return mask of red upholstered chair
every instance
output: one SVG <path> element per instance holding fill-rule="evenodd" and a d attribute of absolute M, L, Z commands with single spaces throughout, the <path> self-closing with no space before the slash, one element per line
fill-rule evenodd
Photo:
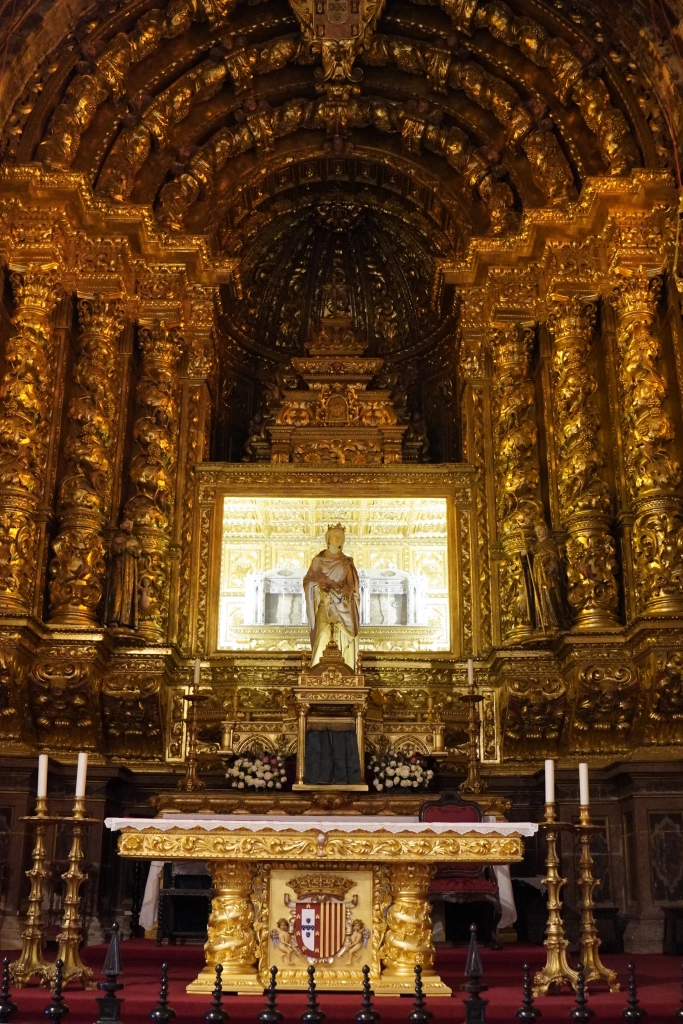
<path fill-rule="evenodd" d="M 494 879 L 493 872 L 488 866 L 474 863 L 439 864 L 435 877 L 430 884 L 429 897 L 432 902 L 438 900 L 458 904 L 485 902 L 492 906 L 493 912 L 489 945 L 493 949 L 501 949 L 496 937 L 496 929 L 501 916 L 501 908 L 498 886 Z M 445 791 L 437 801 L 426 803 L 420 809 L 420 820 L 424 822 L 482 822 L 483 814 L 480 805 L 472 801 L 466 801 L 456 791 Z"/>

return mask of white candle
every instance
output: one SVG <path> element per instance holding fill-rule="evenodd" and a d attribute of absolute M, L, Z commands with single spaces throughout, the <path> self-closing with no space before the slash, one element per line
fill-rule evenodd
<path fill-rule="evenodd" d="M 474 678 L 473 659 L 469 658 L 467 663 L 468 673 L 468 683 L 470 687 L 474 687 Z"/>
<path fill-rule="evenodd" d="M 195 660 L 194 671 L 194 687 L 197 688 L 199 684 L 200 680 L 200 658 L 196 656 Z"/>
<path fill-rule="evenodd" d="M 86 783 L 88 754 L 85 752 L 80 752 L 78 756 L 78 760 L 75 798 L 84 798 L 86 794 Z"/>
<path fill-rule="evenodd" d="M 584 807 L 589 807 L 589 782 L 588 767 L 587 763 L 579 763 L 579 783 L 580 805 Z"/>
<path fill-rule="evenodd" d="M 545 759 L 545 800 L 546 804 L 555 804 L 555 771 L 554 760 L 550 759 Z"/>
<path fill-rule="evenodd" d="M 45 798 L 47 794 L 48 764 L 48 754 L 39 754 L 38 769 L 37 794 L 37 798 Z"/>

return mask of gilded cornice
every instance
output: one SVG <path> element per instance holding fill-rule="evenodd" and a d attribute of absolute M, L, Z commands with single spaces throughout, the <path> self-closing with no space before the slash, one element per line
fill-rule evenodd
<path fill-rule="evenodd" d="M 82 269 L 94 273 L 120 273 L 124 283 L 130 287 L 135 276 L 136 261 L 141 261 L 148 272 L 181 272 L 189 284 L 216 285 L 234 280 L 239 261 L 216 253 L 208 239 L 202 236 L 172 235 L 160 230 L 150 208 L 138 205 L 121 205 L 96 197 L 84 175 L 71 172 L 48 172 L 35 164 L 0 168 L 0 249 L 6 262 L 11 264 L 59 253 L 66 273 L 78 278 Z M 103 248 L 110 253 L 110 262 L 98 267 L 98 255 L 93 256 L 94 263 L 80 266 L 83 232 L 90 240 L 90 246 L 97 252 L 94 238 L 103 239 Z"/>

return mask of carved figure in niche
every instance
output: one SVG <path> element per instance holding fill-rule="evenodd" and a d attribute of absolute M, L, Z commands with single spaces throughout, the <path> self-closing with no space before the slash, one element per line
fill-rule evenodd
<path fill-rule="evenodd" d="M 261 461 L 269 461 L 270 457 L 270 446 L 267 435 L 265 418 L 261 412 L 257 412 L 251 420 L 248 427 L 249 435 L 248 439 L 245 445 L 245 454 L 242 460 L 244 462 Z"/>
<path fill-rule="evenodd" d="M 121 522 L 118 533 L 114 537 L 110 546 L 110 564 L 107 588 L 105 611 L 105 621 L 108 626 L 118 629 L 134 631 L 138 626 L 139 599 L 138 592 L 138 563 L 141 552 L 140 545 L 133 533 L 133 521 L 126 519 Z"/>
<path fill-rule="evenodd" d="M 325 536 L 327 548 L 314 557 L 303 581 L 307 615 L 311 640 L 311 668 L 318 663 L 327 644 L 334 638 L 337 642 L 345 662 L 354 672 L 356 668 L 360 619 L 360 587 L 359 578 L 352 558 L 344 554 L 342 550 L 345 538 L 345 529 L 340 523 L 329 527 Z"/>
<path fill-rule="evenodd" d="M 403 440 L 405 461 L 425 463 L 429 461 L 429 442 L 425 423 L 420 413 L 416 410 L 412 415 Z"/>
<path fill-rule="evenodd" d="M 520 568 L 516 573 L 518 584 L 513 618 L 516 624 L 533 627 L 535 623 L 535 598 L 532 559 L 532 555 L 527 547 L 525 538 L 522 533 L 518 555 Z"/>
<path fill-rule="evenodd" d="M 536 523 L 535 530 L 537 540 L 533 549 L 533 577 L 536 606 L 535 629 L 547 632 L 565 628 L 567 622 L 566 607 L 564 595 L 564 574 L 559 549 L 545 522 Z"/>

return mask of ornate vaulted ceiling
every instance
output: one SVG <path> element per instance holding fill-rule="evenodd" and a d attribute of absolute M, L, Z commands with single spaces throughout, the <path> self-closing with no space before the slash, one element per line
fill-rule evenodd
<path fill-rule="evenodd" d="M 672 146 L 657 89 L 665 67 L 657 62 L 640 5 L 570 3 L 565 0 L 365 0 L 354 43 L 321 43 L 313 23 L 312 0 L 146 0 L 105 4 L 60 0 L 49 6 L 16 0 L 7 53 L 9 69 L 0 101 L 6 108 L 2 142 L 4 162 L 40 162 L 47 170 L 79 172 L 106 204 L 136 204 L 150 210 L 160 229 L 176 236 L 205 234 L 212 248 L 242 261 L 237 291 L 224 293 L 224 327 L 235 343 L 229 360 L 262 378 L 293 351 L 301 351 L 315 303 L 315 281 L 335 244 L 325 210 L 335 205 L 353 216 L 346 259 L 369 287 L 356 312 L 374 347 L 394 361 L 435 345 L 451 330 L 452 298 L 437 288 L 439 261 L 461 258 L 472 236 L 502 237 L 518 229 L 524 210 L 564 207 L 579 195 L 589 176 L 627 176 L 633 168 L 672 166 Z M 659 4 L 654 31 L 664 37 L 671 10 Z M 679 114 L 675 96 L 670 103 L 673 121 Z"/>
<path fill-rule="evenodd" d="M 7 160 L 41 160 L 47 167 L 82 171 L 103 198 L 153 205 L 159 220 L 173 230 L 222 232 L 234 226 L 235 212 L 256 217 L 265 203 L 271 217 L 279 214 L 275 194 L 284 203 L 306 193 L 309 162 L 319 158 L 362 159 L 361 184 L 368 195 L 382 195 L 387 167 L 404 176 L 405 208 L 415 204 L 409 193 L 421 186 L 438 196 L 440 226 L 454 247 L 473 233 L 500 233 L 515 227 L 522 209 L 561 203 L 576 195 L 588 175 L 628 173 L 634 166 L 660 166 L 670 160 L 670 143 L 655 92 L 624 46 L 588 10 L 564 2 L 456 0 L 426 3 L 385 0 L 375 26 L 358 48 L 351 74 L 325 82 L 319 54 L 286 1 L 240 2 L 233 0 L 172 0 L 167 5 L 151 2 L 94 4 L 60 40 L 54 25 L 51 50 L 14 104 L 2 135 Z"/>

